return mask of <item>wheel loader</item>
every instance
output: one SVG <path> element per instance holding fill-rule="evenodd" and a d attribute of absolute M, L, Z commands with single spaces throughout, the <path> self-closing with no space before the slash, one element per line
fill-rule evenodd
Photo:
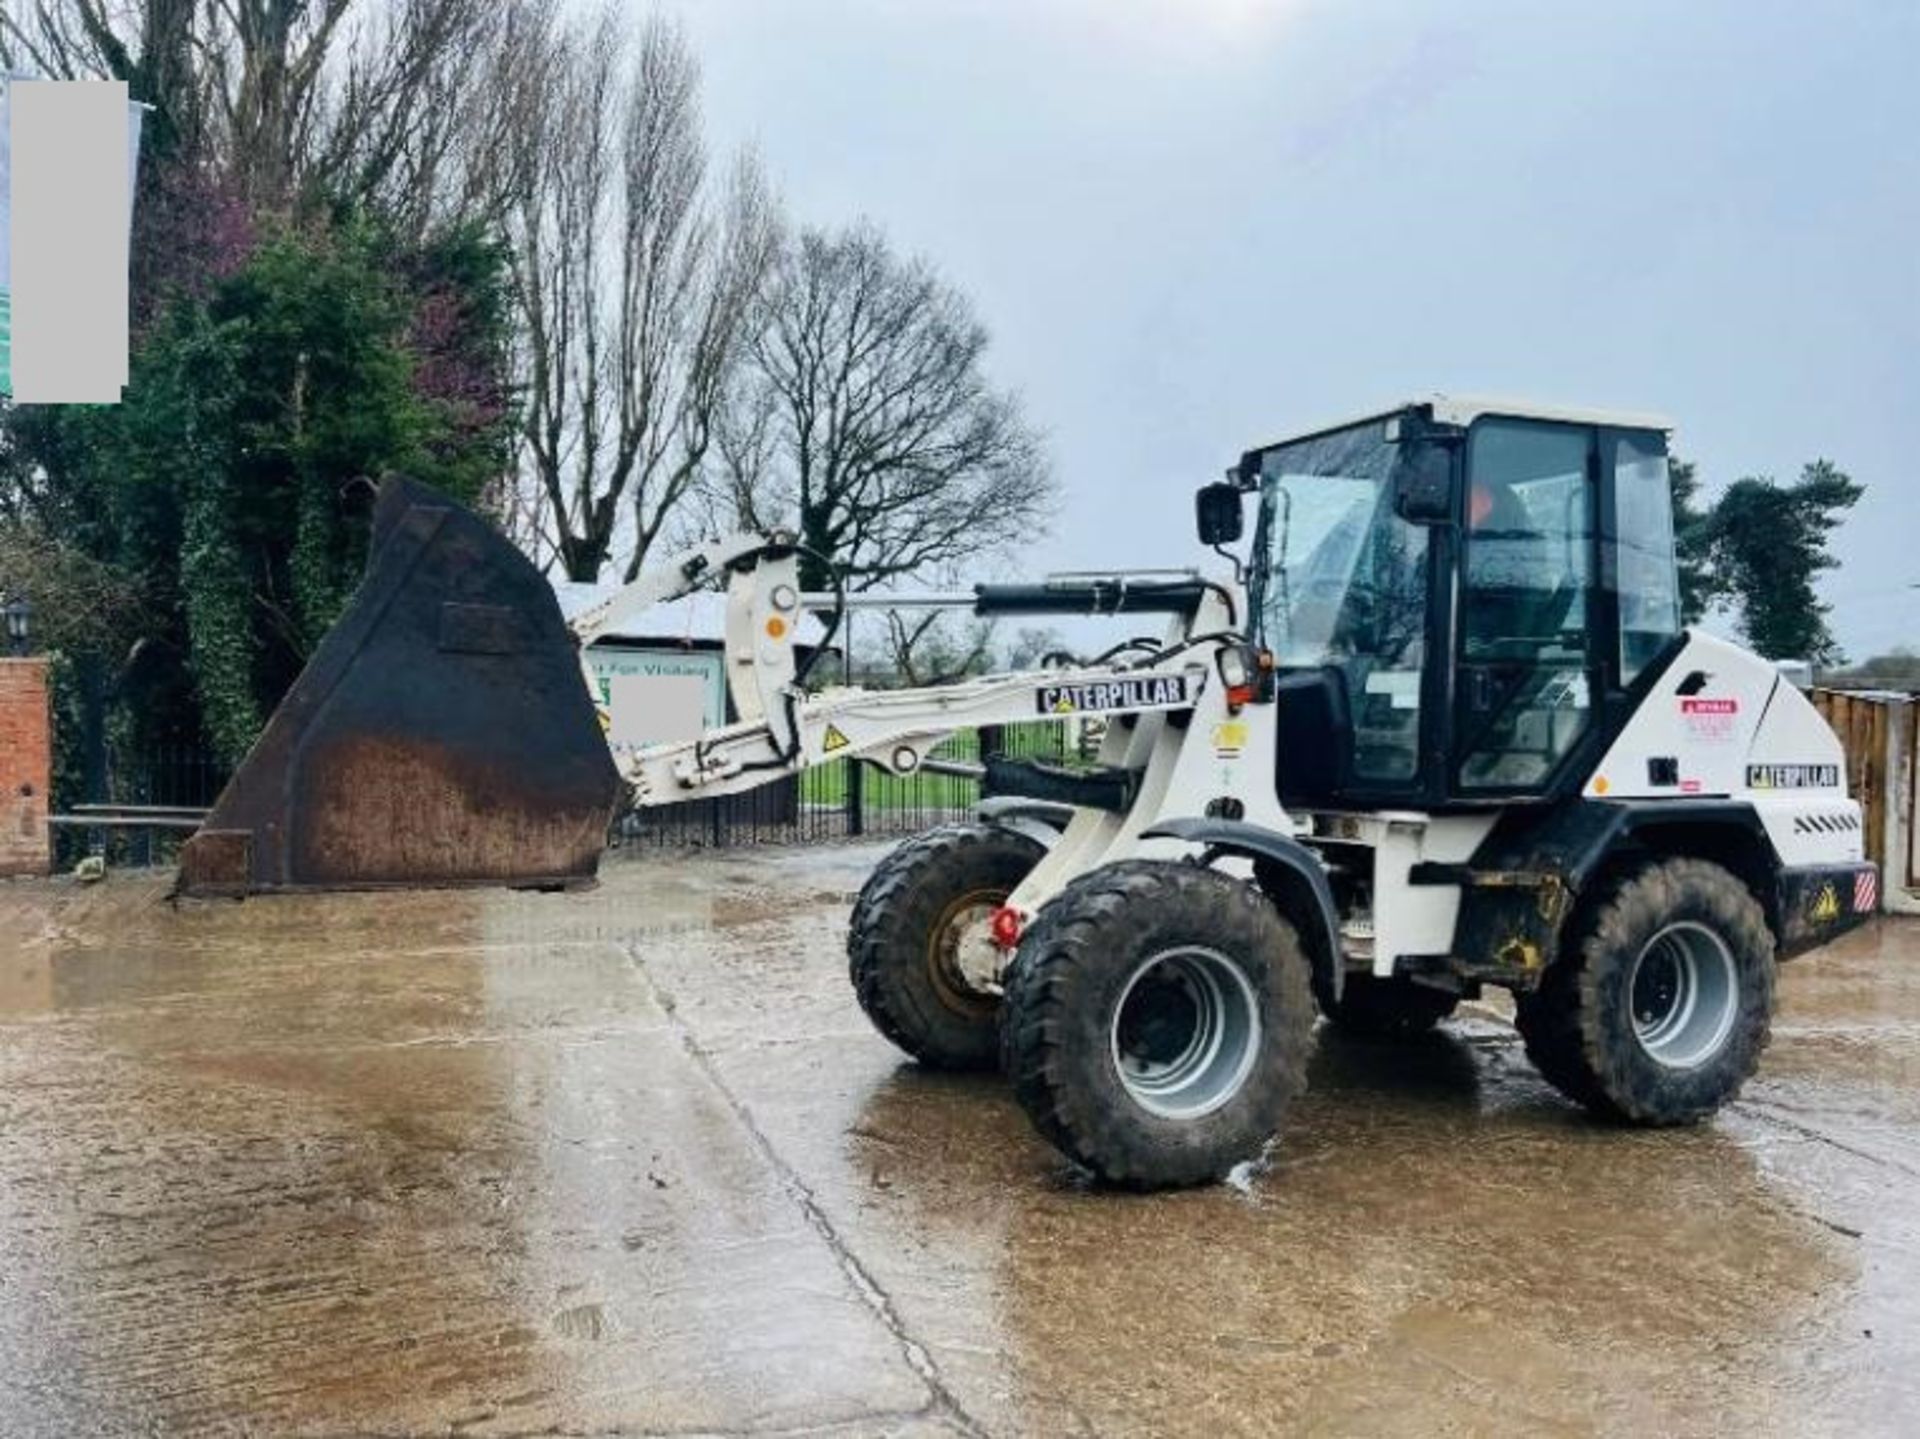
<path fill-rule="evenodd" d="M 1198 538 L 1226 568 L 1076 574 L 907 600 L 988 615 L 1097 615 L 1161 627 L 1085 663 L 886 693 L 812 686 L 795 641 L 805 615 L 835 626 L 859 597 L 800 589 L 800 544 L 783 534 L 721 539 L 647 574 L 568 630 L 541 576 L 475 516 L 403 480 L 384 487 L 363 585 L 182 857 L 187 893 L 444 884 L 564 885 L 589 880 L 615 811 L 736 793 L 838 758 L 911 774 L 956 730 L 1081 715 L 1106 721 L 1096 763 L 1073 767 L 987 756 L 977 817 L 909 840 L 880 863 L 853 906 L 847 944 L 856 999 L 882 1034 L 925 1066 L 1004 1069 L 1038 1131 L 1101 1181 L 1138 1189 L 1206 1183 L 1262 1153 L 1300 1089 L 1317 1022 L 1369 1036 L 1415 1036 L 1490 987 L 1510 992 L 1527 1054 L 1549 1082 L 1599 1117 L 1636 1126 L 1697 1122 L 1735 1095 L 1767 1045 L 1777 967 L 1875 913 L 1878 884 L 1835 734 L 1771 663 L 1681 623 L 1663 418 L 1436 395 L 1250 450 L 1196 497 Z M 728 587 L 725 657 L 734 720 L 689 740 L 611 757 L 579 649 L 644 606 L 716 582 Z"/>

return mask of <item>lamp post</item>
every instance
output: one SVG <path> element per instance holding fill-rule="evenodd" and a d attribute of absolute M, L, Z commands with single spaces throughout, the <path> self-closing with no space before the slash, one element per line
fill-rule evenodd
<path fill-rule="evenodd" d="M 23 657 L 27 654 L 31 631 L 32 604 L 24 594 L 16 594 L 10 598 L 0 613 L 4 620 L 5 636 L 8 653 L 15 657 Z"/>

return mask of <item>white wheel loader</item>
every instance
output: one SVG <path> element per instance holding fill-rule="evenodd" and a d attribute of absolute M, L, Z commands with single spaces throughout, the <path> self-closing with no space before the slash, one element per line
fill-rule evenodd
<path fill-rule="evenodd" d="M 1777 966 L 1873 915 L 1878 886 L 1836 736 L 1771 663 L 1680 624 L 1664 419 L 1435 395 L 1249 452 L 1197 497 L 1199 537 L 1232 566 L 1217 580 L 1186 570 L 1077 575 L 912 600 L 981 614 L 1159 615 L 1165 631 L 1081 666 L 902 691 L 807 690 L 793 644 L 804 612 L 845 613 L 847 596 L 802 592 L 790 536 L 736 536 L 677 559 L 565 630 L 539 576 L 472 516 L 403 481 L 384 491 L 367 581 L 182 859 L 182 888 L 195 893 L 456 883 L 562 884 L 589 876 L 618 800 L 646 807 L 738 792 L 838 757 L 910 774 L 955 730 L 1073 714 L 1108 720 L 1097 765 L 1072 768 L 988 757 L 977 819 L 913 839 L 881 862 L 852 911 L 848 948 L 857 999 L 886 1038 L 931 1067 L 1004 1067 L 1040 1133 L 1105 1182 L 1143 1188 L 1208 1182 L 1262 1151 L 1301 1084 L 1316 1017 L 1363 1036 L 1415 1035 L 1490 985 L 1513 993 L 1526 1050 L 1547 1080 L 1600 1117 L 1639 1125 L 1679 1124 L 1712 1115 L 1752 1073 L 1768 1038 Z M 573 650 L 633 611 L 725 576 L 729 590 L 726 656 L 735 723 L 611 761 Z"/>

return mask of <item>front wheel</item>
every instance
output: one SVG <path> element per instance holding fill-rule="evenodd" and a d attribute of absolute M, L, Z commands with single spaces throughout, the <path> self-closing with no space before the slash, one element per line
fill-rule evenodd
<path fill-rule="evenodd" d="M 1671 1125 L 1702 1120 L 1733 1098 L 1753 1072 L 1768 1041 L 1775 997 L 1774 941 L 1758 901 L 1737 877 L 1711 862 L 1673 859 L 1643 866 L 1579 913 L 1538 991 L 1517 998 L 1516 1021 L 1530 1058 L 1550 1083 L 1598 1115 L 1641 1125 Z"/>
<path fill-rule="evenodd" d="M 951 825 L 923 834 L 897 848 L 877 867 L 857 899 L 848 929 L 849 970 L 859 1004 L 881 1034 L 928 1067 L 961 1070 L 990 1068 L 998 1061 L 998 954 L 989 935 L 992 915 L 1046 853 L 1040 842 L 1009 828 L 977 823 Z"/>
<path fill-rule="evenodd" d="M 1023 939 L 1009 974 L 1003 1029 L 1004 1061 L 1019 1101 L 1044 1138 L 1105 1182 L 1138 1190 L 1217 1181 L 1240 1161 L 1255 1157 L 1278 1127 L 1292 1098 L 1302 1089 L 1313 1018 L 1308 964 L 1296 933 L 1257 889 L 1225 875 L 1186 864 L 1129 860 L 1101 868 L 1070 885 L 1042 909 Z"/>

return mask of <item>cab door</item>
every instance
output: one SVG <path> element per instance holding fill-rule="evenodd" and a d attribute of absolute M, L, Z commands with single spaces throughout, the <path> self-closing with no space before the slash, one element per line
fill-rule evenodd
<path fill-rule="evenodd" d="M 1596 640 L 1599 563 L 1597 436 L 1592 427 L 1486 416 L 1473 424 L 1468 436 L 1462 507 L 1451 774 L 1453 791 L 1462 798 L 1541 795 L 1554 783 L 1593 726 L 1603 658 Z"/>

